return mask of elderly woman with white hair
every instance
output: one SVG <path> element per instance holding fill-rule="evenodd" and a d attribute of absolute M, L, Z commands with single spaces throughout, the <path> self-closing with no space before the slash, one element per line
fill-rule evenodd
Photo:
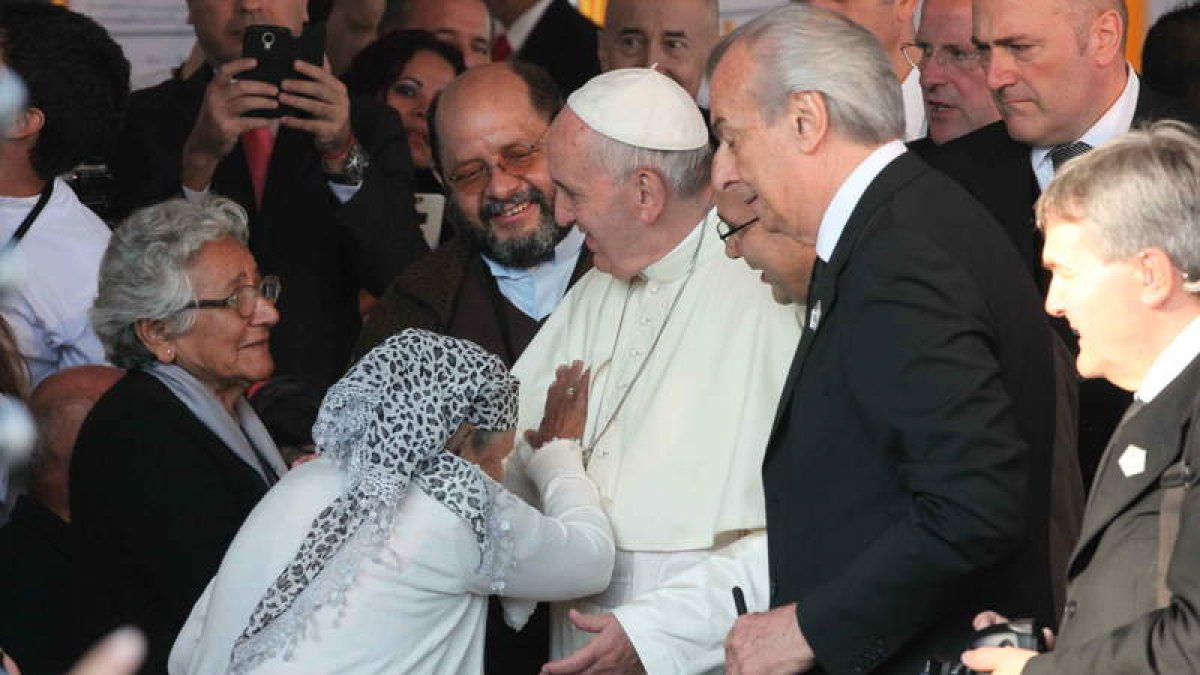
<path fill-rule="evenodd" d="M 519 629 L 538 600 L 562 600 L 592 594 L 608 586 L 614 557 L 613 537 L 596 489 L 585 474 L 577 440 L 586 422 L 588 376 L 578 362 L 561 368 L 547 394 L 545 422 L 518 447 L 545 511 L 540 512 L 501 487 L 503 460 L 513 445 L 518 386 L 499 358 L 466 341 L 411 328 L 389 339 L 362 358 L 325 396 L 312 434 L 323 456 L 295 469 L 267 494 L 238 533 L 216 576 L 194 608 L 171 653 L 170 672 L 176 674 L 471 673 L 482 673 L 484 629 L 489 594 L 503 596 L 508 623 Z"/>
<path fill-rule="evenodd" d="M 281 288 L 277 277 L 263 277 L 247 247 L 247 216 L 238 205 L 221 197 L 197 203 L 176 199 L 138 211 L 116 229 L 100 265 L 98 292 L 91 320 L 111 362 L 130 371 L 98 401 L 81 428 L 71 468 L 70 498 L 78 545 L 80 644 L 89 644 L 116 626 L 133 623 L 146 632 L 149 649 L 145 672 L 164 672 L 171 643 L 247 514 L 287 469 L 277 448 L 243 395 L 249 384 L 268 378 L 274 369 L 267 338 L 280 317 L 274 305 Z"/>

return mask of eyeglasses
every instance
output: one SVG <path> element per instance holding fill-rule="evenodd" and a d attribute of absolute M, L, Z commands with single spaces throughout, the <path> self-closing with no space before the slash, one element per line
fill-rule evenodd
<path fill-rule="evenodd" d="M 718 214 L 717 232 L 719 237 L 722 242 L 726 242 L 730 238 L 759 221 L 759 217 L 754 217 L 742 224 L 738 225 L 733 224 Z"/>
<path fill-rule="evenodd" d="M 981 57 L 979 49 L 971 49 L 965 50 L 959 47 L 951 45 L 945 45 L 935 48 L 927 43 L 917 43 L 907 43 L 901 46 L 902 53 L 910 65 L 919 69 L 931 58 L 938 64 L 942 66 L 951 66 L 961 69 L 965 69 L 977 63 Z"/>
<path fill-rule="evenodd" d="M 513 176 L 522 176 L 533 168 L 535 162 L 542 151 L 543 136 L 532 144 L 515 143 L 501 149 L 499 159 L 495 162 L 494 167 L 483 160 L 478 159 L 465 162 L 457 166 L 447 177 L 448 182 L 458 190 L 465 193 L 476 193 L 482 191 L 492 176 L 494 169 L 500 169 Z"/>
<path fill-rule="evenodd" d="M 248 318 L 252 316 L 255 310 L 257 301 L 260 297 L 273 304 L 278 300 L 282 286 L 280 278 L 274 275 L 265 277 L 255 285 L 247 285 L 239 287 L 228 297 L 221 299 L 210 299 L 194 300 L 185 305 L 181 310 L 209 308 L 232 308 L 243 318 Z"/>

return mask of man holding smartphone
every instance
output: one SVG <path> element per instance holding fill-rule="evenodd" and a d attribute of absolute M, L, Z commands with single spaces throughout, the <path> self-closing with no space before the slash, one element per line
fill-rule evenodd
<path fill-rule="evenodd" d="M 208 63 L 189 78 L 168 81 L 133 95 L 127 125 L 109 163 L 116 179 L 114 201 L 120 213 L 179 194 L 197 200 L 214 191 L 237 201 L 250 213 L 251 249 L 264 272 L 280 275 L 287 290 L 278 302 L 282 317 L 270 343 L 279 374 L 301 376 L 326 385 L 341 375 L 360 326 L 357 309 L 360 289 L 378 296 L 402 268 L 427 250 L 419 232 L 413 203 L 411 162 L 399 122 L 381 103 L 364 99 L 352 101 L 323 56 L 323 26 L 306 27 L 306 0 L 187 0 L 188 14 Z M 294 43 L 299 57 L 309 43 L 312 63 L 302 58 L 279 60 L 272 55 Z M 243 54 L 244 42 L 248 35 L 265 41 L 252 54 Z"/>

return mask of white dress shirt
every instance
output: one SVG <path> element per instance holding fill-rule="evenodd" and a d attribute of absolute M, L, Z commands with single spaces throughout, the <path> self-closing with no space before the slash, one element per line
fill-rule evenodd
<path fill-rule="evenodd" d="M 920 73 L 918 69 L 912 68 L 906 77 L 901 83 L 901 91 L 905 116 L 905 141 L 917 140 L 926 136 L 928 131 L 927 116 L 921 86 L 919 81 Z"/>
<path fill-rule="evenodd" d="M 483 260 L 496 280 L 500 291 L 515 307 L 528 316 L 539 321 L 549 315 L 558 305 L 566 293 L 584 242 L 584 234 L 573 226 L 567 235 L 555 247 L 552 259 L 529 268 L 516 268 L 503 265 L 484 255 Z"/>
<path fill-rule="evenodd" d="M 1156 358 L 1144 376 L 1140 386 L 1134 395 L 1135 399 L 1144 403 L 1149 403 L 1183 372 L 1182 371 L 1200 354 L 1200 316 L 1191 321 L 1185 329 L 1178 334 Z"/>
<path fill-rule="evenodd" d="M 98 269 L 111 234 L 107 225 L 79 200 L 68 184 L 56 178 L 51 198 L 24 237 L 16 246 L 13 256 L 0 263 L 18 265 L 22 272 L 17 286 L 0 295 L 0 313 L 10 326 L 21 354 L 28 366 L 33 386 L 57 370 L 77 365 L 105 363 L 104 350 L 89 321 L 88 314 L 97 292 Z M 38 200 L 38 196 L 28 197 L 0 197 L 0 245 L 8 241 Z"/>
<path fill-rule="evenodd" d="M 815 248 L 818 257 L 825 262 L 829 262 L 839 239 L 850 218 L 866 190 L 880 173 L 893 161 L 907 151 L 905 145 L 899 141 L 892 141 L 881 146 L 874 151 L 851 172 L 837 191 L 827 207 L 820 224 Z"/>
<path fill-rule="evenodd" d="M 1121 94 L 1104 115 L 1077 140 L 1084 142 L 1095 148 L 1130 130 L 1136 113 L 1137 102 L 1140 90 L 1140 81 L 1133 68 L 1127 64 L 1127 82 Z M 1040 188 L 1043 192 L 1054 177 L 1054 168 L 1049 155 L 1054 147 L 1039 147 L 1031 149 L 1031 162 Z"/>
<path fill-rule="evenodd" d="M 480 549 L 471 526 L 440 503 L 413 486 L 401 502 L 390 538 L 378 557 L 363 562 L 340 610 L 328 605 L 315 610 L 308 629 L 290 657 L 274 657 L 254 669 L 254 675 L 334 673 L 357 675 L 384 673 L 481 674 L 483 667 L 483 640 L 492 578 L 479 570 Z M 321 457 L 288 473 L 257 505 L 229 547 L 219 571 L 195 605 L 170 654 L 169 671 L 173 675 L 227 673 L 232 647 L 265 591 L 294 556 L 316 516 L 341 493 L 345 476 L 332 460 Z M 546 516 L 501 489 L 497 498 L 497 531 L 508 533 L 508 540 L 495 542 L 505 556 L 504 596 L 525 601 L 562 599 L 592 592 L 608 583 L 613 551 L 611 536 L 594 488 L 584 474 L 577 444 L 556 440 L 533 452 L 524 446 L 529 474 L 539 489 Z M 520 610 L 506 613 L 509 622 L 520 628 L 533 604 L 519 601 Z"/>

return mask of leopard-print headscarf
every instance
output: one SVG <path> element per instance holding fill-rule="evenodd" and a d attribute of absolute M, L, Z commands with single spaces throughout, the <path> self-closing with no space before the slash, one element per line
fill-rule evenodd
<path fill-rule="evenodd" d="M 315 518 L 296 555 L 261 598 L 233 649 L 230 668 L 234 673 L 247 672 L 266 659 L 283 653 L 285 657 L 309 628 L 309 620 L 318 608 L 332 604 L 344 608 L 345 597 L 362 562 L 380 553 L 390 536 L 394 518 L 412 483 L 462 518 L 473 530 L 481 550 L 481 567 L 500 586 L 502 571 L 496 561 L 498 541 L 491 530 L 495 494 L 499 487 L 473 464 L 442 450 L 451 436 L 464 421 L 492 431 L 515 427 L 518 383 L 498 358 L 472 343 L 420 330 L 407 330 L 392 337 L 363 357 L 325 396 L 312 434 L 323 455 L 331 456 L 347 475 L 345 491 Z"/>

